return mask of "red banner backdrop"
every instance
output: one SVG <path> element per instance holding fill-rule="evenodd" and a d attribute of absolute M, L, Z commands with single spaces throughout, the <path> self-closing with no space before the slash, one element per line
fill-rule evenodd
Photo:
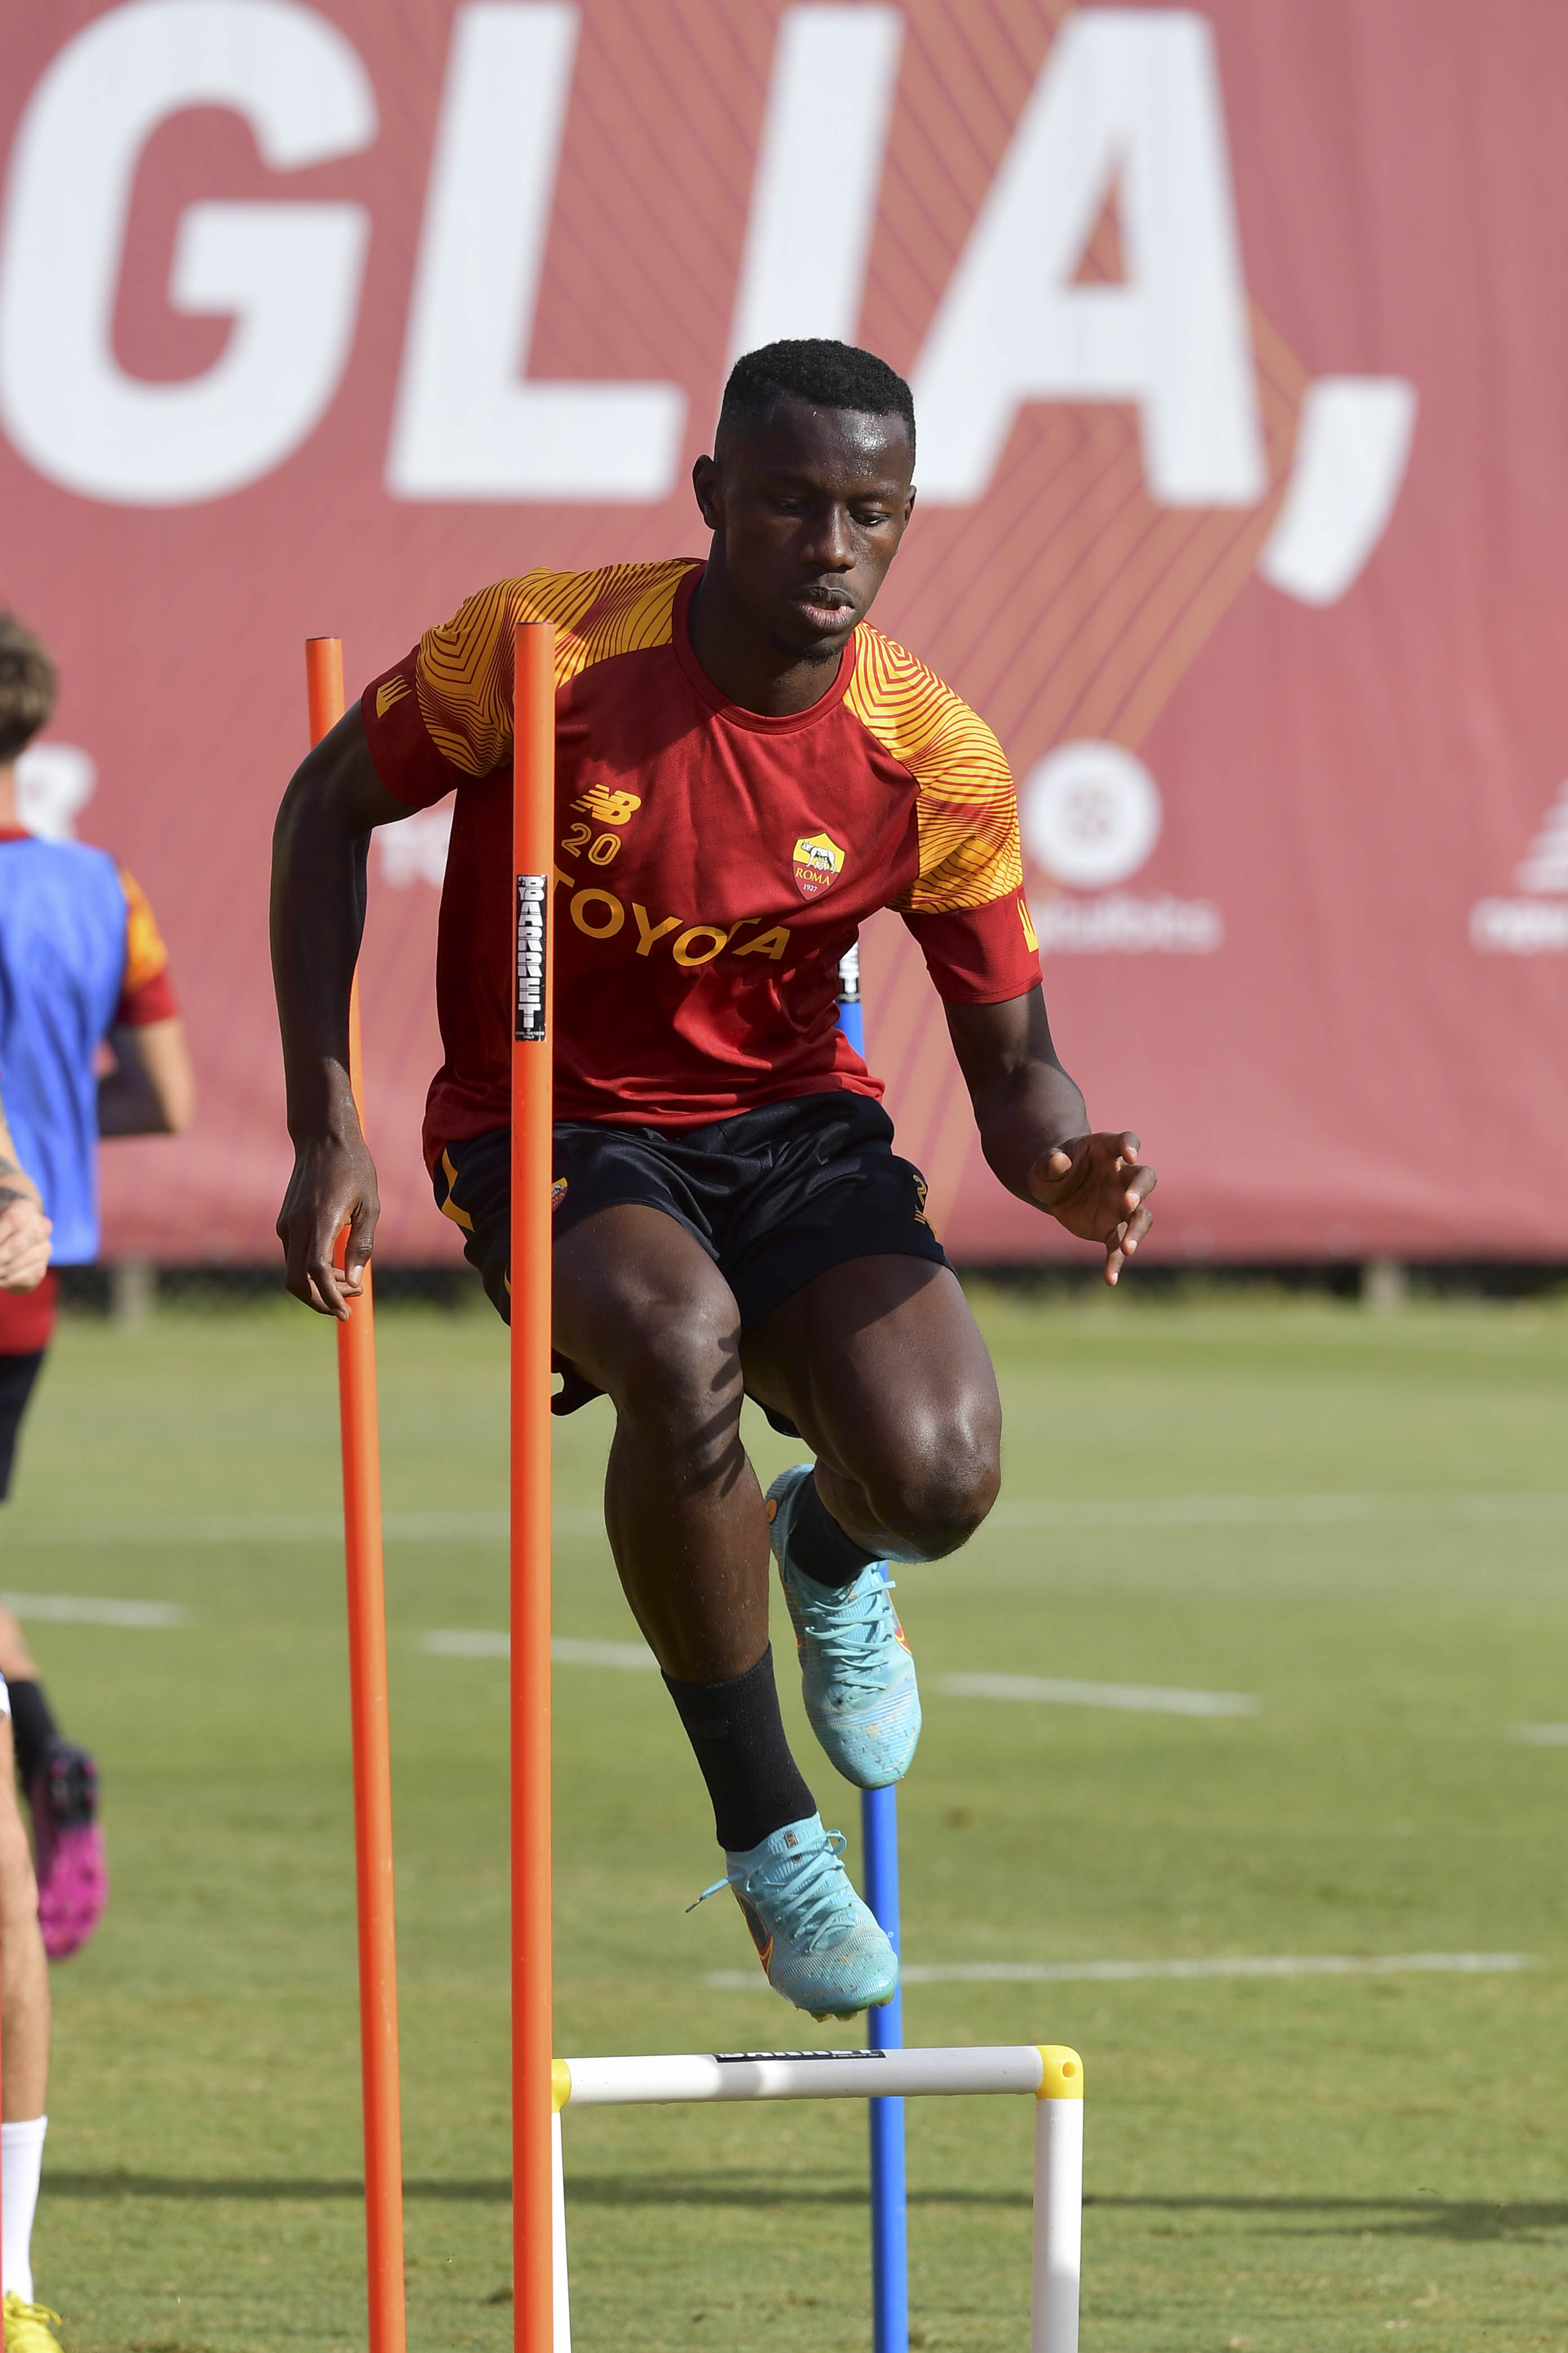
<path fill-rule="evenodd" d="M 920 414 L 921 507 L 877 615 L 987 715 L 1016 765 L 1053 1021 L 1098 1124 L 1134 1124 L 1162 1170 L 1160 1249 L 1192 1258 L 1568 1252 L 1568 762 L 1556 631 L 1568 602 L 1568 303 L 1563 302 L 1568 16 L 1520 0 L 1219 0 L 1202 11 L 977 0 L 779 6 L 777 0 L 136 1 L 116 7 L 5 4 L 0 115 L 0 596 L 57 649 L 65 681 L 58 718 L 23 777 L 36 820 L 114 847 L 147 889 L 169 935 L 204 1088 L 192 1134 L 106 1152 L 107 1250 L 184 1261 L 264 1257 L 289 1159 L 264 944 L 270 814 L 305 742 L 302 638 L 342 633 L 351 681 L 381 670 L 471 587 L 506 572 L 701 550 L 688 484 L 732 351 L 780 332 L 844 333 L 911 374 Z M 363 975 L 371 1129 L 383 1173 L 386 1256 L 446 1255 L 417 1156 L 418 1112 L 437 1052 L 430 999 L 441 812 L 378 837 Z M 979 1159 L 936 1003 L 900 925 L 883 917 L 865 942 L 870 1053 L 956 1255 L 1020 1260 L 1074 1247 L 996 1188 Z"/>

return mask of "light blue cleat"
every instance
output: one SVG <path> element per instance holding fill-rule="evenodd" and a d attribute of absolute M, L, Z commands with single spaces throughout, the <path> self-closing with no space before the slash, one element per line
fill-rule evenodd
<path fill-rule="evenodd" d="M 728 1884 L 736 1896 L 769 1983 L 791 2002 L 819 2020 L 847 2017 L 890 2002 L 897 1989 L 900 1965 L 889 1941 L 854 1889 L 840 1860 L 845 1844 L 842 1833 L 826 1831 L 816 1814 L 775 1831 L 748 1852 L 726 1852 L 727 1875 L 704 1893 L 699 1903 Z"/>
<path fill-rule="evenodd" d="M 790 1529 L 797 1500 L 814 1472 L 808 1463 L 783 1473 L 767 1491 L 770 1539 L 796 1639 L 806 1715 L 826 1756 L 846 1779 L 865 1789 L 889 1786 L 903 1778 L 912 1760 L 922 1725 L 915 1664 L 893 1606 L 883 1564 L 869 1564 L 847 1588 L 823 1585 L 790 1562 Z"/>

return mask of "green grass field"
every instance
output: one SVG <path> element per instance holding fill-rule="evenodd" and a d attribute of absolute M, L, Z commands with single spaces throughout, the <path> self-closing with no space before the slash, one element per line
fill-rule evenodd
<path fill-rule="evenodd" d="M 926 1672 L 1008 1672 L 1255 1694 L 1258 1714 L 1214 1718 L 931 1696 L 903 1812 L 906 1958 L 923 1966 L 1276 1956 L 1528 1955 L 1530 1968 L 1486 1972 L 913 1985 L 906 2000 L 910 2041 L 1070 2041 L 1088 2063 L 1085 2353 L 1568 2348 L 1568 1921 L 1563 1858 L 1568 1749 L 1510 1739 L 1510 1725 L 1567 1720 L 1568 1310 L 1419 1305 L 1387 1321 L 1320 1301 L 1101 1304 L 984 1303 L 1009 1411 L 1005 1505 L 963 1557 L 900 1577 L 905 1619 Z M 34 1624 L 60 1713 L 102 1759 L 116 1894 L 97 1943 L 56 1974 L 57 2057 L 37 2271 L 73 2353 L 342 2353 L 363 2345 L 352 1874 L 332 1348 L 326 1328 L 283 1305 L 211 1317 L 167 1311 L 141 1331 L 68 1322 L 34 1414 L 3 1539 L 7 1589 L 174 1602 L 189 1617 L 173 1630 Z M 475 1529 L 389 1545 L 412 2340 L 416 2353 L 510 2346 L 503 1664 L 423 1652 L 427 1630 L 504 1626 L 504 1547 Z M 863 2113 L 849 2106 L 585 2114 L 566 2125 L 578 2349 L 868 2346 Z M 556 1672 L 559 2046 L 564 2052 L 852 2042 L 787 2010 L 762 1982 L 714 1989 L 708 1975 L 747 1968 L 751 1947 L 727 1900 L 683 1911 L 715 1868 L 701 1788 L 656 1675 L 566 1665 Z M 1022 2351 L 1026 2333 L 1029 2102 L 911 2106 L 911 2298 L 919 2345 Z M 504 1339 L 487 1314 L 384 1313 L 380 1335 L 387 1507 L 392 1514 L 494 1514 L 504 1502 Z M 634 1640 L 593 1514 L 609 1413 L 599 1404 L 560 1429 L 556 1628 L 569 1637 Z M 801 1752 L 829 1821 L 858 1818 L 800 1725 Z M 764 1478 L 792 1451 L 757 1428 Z"/>

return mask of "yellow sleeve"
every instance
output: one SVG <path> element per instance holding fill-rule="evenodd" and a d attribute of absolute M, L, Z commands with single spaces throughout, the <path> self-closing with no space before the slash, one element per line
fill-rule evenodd
<path fill-rule="evenodd" d="M 120 878 L 127 903 L 127 945 L 121 991 L 123 998 L 132 997 L 168 969 L 169 955 L 146 896 L 125 868 L 119 869 Z"/>
<path fill-rule="evenodd" d="M 425 633 L 415 659 L 414 682 L 422 720 L 433 746 L 452 767 L 471 777 L 489 774 L 509 751 L 512 732 L 514 629 L 519 623 L 549 620 L 555 624 L 557 688 L 597 660 L 668 641 L 675 592 L 691 560 L 622 565 L 584 573 L 537 572 L 495 584 L 466 600 L 451 621 Z"/>
<path fill-rule="evenodd" d="M 564 632 L 592 601 L 595 575 L 536 572 L 519 578 L 499 582 L 467 598 L 451 620 L 424 632 L 414 662 L 414 682 L 421 718 L 432 745 L 452 767 L 469 776 L 486 776 L 496 767 L 510 746 L 512 735 L 514 627 L 521 622 L 551 619 Z"/>
<path fill-rule="evenodd" d="M 916 783 L 920 870 L 914 881 L 894 903 L 901 913 L 943 913 L 979 908 L 1019 891 L 1023 875 L 1016 796 L 1007 761 L 991 728 L 923 663 L 874 629 L 864 626 L 857 633 L 857 670 L 846 700 L 871 734 L 911 772 Z"/>

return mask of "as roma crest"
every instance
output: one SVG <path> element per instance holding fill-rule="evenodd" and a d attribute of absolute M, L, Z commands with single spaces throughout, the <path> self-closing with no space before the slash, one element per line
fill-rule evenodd
<path fill-rule="evenodd" d="M 818 895 L 834 882 L 843 869 L 846 853 L 825 831 L 815 836 L 799 838 L 794 846 L 794 879 L 804 898 L 811 899 Z"/>

